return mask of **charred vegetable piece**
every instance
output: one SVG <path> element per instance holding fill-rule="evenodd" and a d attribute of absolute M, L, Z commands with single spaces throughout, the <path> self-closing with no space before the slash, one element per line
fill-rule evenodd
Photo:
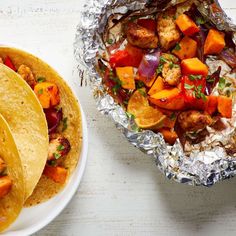
<path fill-rule="evenodd" d="M 173 145 L 177 139 L 178 137 L 175 131 L 172 130 L 167 128 L 163 128 L 159 130 L 158 130 L 163 136 L 165 141 L 171 145 Z"/>
<path fill-rule="evenodd" d="M 232 118 L 232 98 L 231 98 L 224 96 L 219 96 L 218 99 L 218 110 L 222 117 L 228 118 Z"/>
<path fill-rule="evenodd" d="M 148 92 L 148 95 L 152 95 L 164 89 L 164 85 L 163 78 L 160 76 L 158 76 L 158 77 L 155 81 L 151 88 Z"/>
<path fill-rule="evenodd" d="M 212 125 L 213 121 L 210 115 L 202 112 L 193 110 L 189 110 L 189 111 L 182 112 L 178 117 L 178 122 L 183 130 L 186 132 L 194 132 L 199 131 L 204 129 L 208 126 Z"/>
<path fill-rule="evenodd" d="M 68 140 L 69 139 L 67 139 L 61 135 L 60 135 L 55 138 L 51 139 L 49 144 L 48 161 L 57 160 L 61 158 L 62 158 L 67 155 L 71 148 L 70 144 Z"/>
<path fill-rule="evenodd" d="M 206 76 L 208 73 L 208 69 L 207 65 L 203 63 L 197 58 L 192 58 L 190 59 L 186 59 L 181 62 L 182 73 L 185 75 L 202 75 Z"/>
<path fill-rule="evenodd" d="M 0 178 L 0 199 L 4 197 L 10 192 L 12 185 L 12 181 L 10 177 L 8 176 L 3 176 L 1 177 Z"/>
<path fill-rule="evenodd" d="M 175 9 L 173 8 L 163 13 L 158 13 L 157 24 L 157 31 L 159 36 L 160 44 L 163 49 L 167 51 L 168 50 L 172 47 L 176 45 L 176 43 L 180 40 L 181 36 L 180 32 L 177 27 L 174 20 L 175 16 Z"/>
<path fill-rule="evenodd" d="M 44 111 L 46 118 L 48 126 L 49 134 L 56 132 L 57 128 L 59 125 L 61 121 L 63 116 L 62 111 L 62 109 L 50 108 L 48 109 L 44 109 Z"/>
<path fill-rule="evenodd" d="M 131 45 L 139 47 L 144 49 L 157 48 L 158 44 L 158 38 L 154 31 L 150 31 L 150 30 L 135 23 L 129 22 L 131 23 L 128 23 L 126 31 L 128 41 Z"/>
<path fill-rule="evenodd" d="M 213 115 L 216 111 L 217 113 L 218 101 L 218 97 L 216 96 L 211 95 L 209 96 L 208 97 L 207 106 L 205 110 L 209 115 Z"/>
<path fill-rule="evenodd" d="M 226 49 L 221 52 L 219 56 L 221 59 L 234 69 L 236 68 L 236 54 L 234 50 L 235 49 L 230 48 L 228 49 Z"/>
<path fill-rule="evenodd" d="M 54 181 L 55 182 L 60 184 L 64 184 L 66 180 L 67 176 L 67 171 L 64 167 L 54 166 L 46 165 L 44 169 L 44 170 L 43 174 Z"/>
<path fill-rule="evenodd" d="M 200 29 L 198 27 L 190 17 L 185 14 L 181 14 L 176 20 L 177 21 L 175 21 L 178 26 L 183 33 L 187 36 L 191 36 L 200 31 Z"/>
<path fill-rule="evenodd" d="M 116 67 L 116 73 L 118 77 L 121 82 L 121 86 L 125 89 L 134 90 L 135 88 L 134 71 L 133 67 Z"/>
<path fill-rule="evenodd" d="M 146 28 L 151 31 L 155 32 L 156 30 L 156 21 L 153 19 L 138 19 L 137 24 L 145 28 Z"/>
<path fill-rule="evenodd" d="M 180 41 L 179 46 L 180 47 L 175 47 L 172 51 L 172 53 L 176 55 L 180 59 L 182 60 L 195 57 L 197 52 L 197 42 L 189 37 L 187 36 L 186 36 Z"/>
<path fill-rule="evenodd" d="M 5 65 L 14 71 L 18 71 L 17 70 L 10 57 L 8 56 L 7 56 L 4 62 Z"/>
<path fill-rule="evenodd" d="M 30 85 L 31 89 L 32 87 L 33 89 L 36 84 L 37 83 L 33 74 L 31 70 L 28 66 L 24 65 L 22 65 L 18 68 L 17 73 Z"/>
<path fill-rule="evenodd" d="M 0 160 L 0 177 L 2 173 L 3 174 L 6 168 L 6 165 L 3 159 L 1 157 Z"/>
<path fill-rule="evenodd" d="M 34 91 L 38 98 L 43 108 L 46 109 L 58 105 L 60 102 L 59 90 L 56 84 L 49 82 L 43 82 L 35 85 L 34 90 Z"/>
<path fill-rule="evenodd" d="M 205 42 L 204 47 L 204 54 L 217 54 L 221 53 L 221 52 L 225 46 L 226 45 L 224 37 L 225 37 L 225 34 L 219 31 L 214 29 L 210 29 Z"/>

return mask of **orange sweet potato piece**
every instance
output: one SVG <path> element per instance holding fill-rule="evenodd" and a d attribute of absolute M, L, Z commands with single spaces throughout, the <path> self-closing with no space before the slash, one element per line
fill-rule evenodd
<path fill-rule="evenodd" d="M 135 77 L 135 81 L 136 80 L 142 81 L 145 85 L 146 86 L 149 88 L 152 87 L 153 84 L 156 79 L 156 75 L 154 75 L 154 76 L 150 78 L 144 77 L 140 75 L 138 75 Z"/>
<path fill-rule="evenodd" d="M 181 14 L 176 20 L 177 21 L 175 21 L 179 28 L 183 33 L 184 35 L 191 36 L 200 31 L 199 27 L 198 27 L 190 17 L 185 14 Z"/>
<path fill-rule="evenodd" d="M 179 44 L 180 48 L 179 50 L 174 49 L 172 52 L 174 54 L 182 60 L 189 58 L 192 58 L 196 56 L 197 48 L 197 42 L 189 37 L 187 36 L 185 36 L 180 42 Z"/>
<path fill-rule="evenodd" d="M 122 82 L 121 86 L 125 89 L 127 89 L 134 90 L 135 88 L 134 72 L 133 67 L 116 67 L 116 73 L 121 82 Z"/>
<path fill-rule="evenodd" d="M 164 85 L 163 78 L 160 76 L 158 76 L 158 77 L 155 81 L 151 88 L 148 92 L 148 95 L 152 95 L 164 89 Z"/>
<path fill-rule="evenodd" d="M 205 42 L 204 47 L 204 53 L 205 55 L 210 54 L 218 54 L 222 51 L 226 44 L 224 39 L 225 35 L 224 33 L 214 29 L 210 29 Z"/>
<path fill-rule="evenodd" d="M 58 105 L 60 102 L 59 90 L 56 84 L 49 82 L 42 82 L 37 84 L 36 84 L 34 88 L 34 91 L 38 98 L 43 108 L 50 108 L 50 107 Z"/>
<path fill-rule="evenodd" d="M 177 88 L 174 88 L 170 89 L 165 89 L 152 95 L 149 97 L 149 101 L 153 104 L 157 105 L 158 107 L 163 108 L 169 110 L 180 110 L 184 109 L 185 105 L 184 98 L 179 89 Z"/>
<path fill-rule="evenodd" d="M 181 65 L 182 73 L 185 75 L 201 75 L 206 76 L 208 73 L 208 67 L 197 58 L 190 58 L 192 59 L 188 59 L 182 60 Z"/>
<path fill-rule="evenodd" d="M 11 189 L 12 183 L 12 181 L 10 177 L 8 176 L 4 176 L 0 177 L 0 198 L 2 198 L 8 194 Z"/>
<path fill-rule="evenodd" d="M 46 165 L 44 169 L 44 170 L 43 174 L 54 181 L 54 182 L 62 184 L 64 184 L 66 180 L 67 174 L 67 170 L 63 167 L 56 166 L 52 166 Z"/>
<path fill-rule="evenodd" d="M 217 111 L 218 101 L 218 97 L 216 96 L 210 95 L 209 97 L 208 95 L 207 101 L 207 105 L 205 110 L 208 114 L 212 115 L 213 114 Z"/>
<path fill-rule="evenodd" d="M 218 99 L 218 107 L 217 105 L 218 110 L 222 117 L 229 118 L 233 117 L 232 116 L 232 98 L 231 98 L 224 96 L 219 96 Z"/>
<path fill-rule="evenodd" d="M 162 128 L 158 130 L 163 136 L 165 141 L 170 144 L 173 145 L 178 137 L 175 131 L 171 130 L 167 128 Z"/>

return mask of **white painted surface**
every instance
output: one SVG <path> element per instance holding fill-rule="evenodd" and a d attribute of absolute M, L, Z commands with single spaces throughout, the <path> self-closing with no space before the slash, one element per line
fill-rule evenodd
<path fill-rule="evenodd" d="M 219 184 L 209 189 L 205 188 L 181 185 L 165 179 L 156 167 L 151 159 L 127 143 L 116 129 L 111 121 L 104 117 L 96 111 L 95 103 L 88 88 L 80 86 L 80 80 L 76 68 L 76 63 L 73 56 L 73 44 L 76 25 L 80 17 L 80 13 L 84 0 L 16 0 L 10 1 L 2 0 L 0 7 L 0 43 L 6 43 L 20 46 L 40 56 L 59 71 L 65 79 L 70 80 L 70 84 L 75 88 L 87 116 L 89 132 L 89 152 L 87 168 L 84 177 L 77 193 L 71 202 L 61 215 L 48 226 L 35 235 L 46 235 L 50 236 L 57 235 L 61 236 L 84 235 L 156 235 L 160 236 L 165 235 L 236 235 L 236 178 Z M 224 6 L 232 16 L 236 17 L 236 2 L 231 0 L 222 0 Z"/>

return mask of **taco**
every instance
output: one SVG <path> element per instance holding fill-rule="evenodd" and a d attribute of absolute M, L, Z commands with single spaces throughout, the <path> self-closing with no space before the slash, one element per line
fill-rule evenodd
<path fill-rule="evenodd" d="M 25 199 L 27 199 L 32 193 L 42 174 L 46 162 L 48 145 L 49 144 L 47 130 L 47 125 L 43 111 L 43 110 L 37 98 L 28 85 L 19 75 L 0 63 L 0 77 L 1 81 L 0 92 L 0 112 L 6 120 L 11 130 L 19 152 L 23 168 L 23 172 L 25 183 Z"/>
<path fill-rule="evenodd" d="M 0 56 L 5 64 L 20 75 L 29 85 L 35 93 L 44 110 L 48 126 L 49 144 L 47 162 L 45 166 L 43 174 L 34 192 L 30 197 L 25 204 L 27 206 L 33 205 L 49 199 L 63 189 L 76 166 L 78 162 L 82 141 L 82 132 L 81 115 L 77 100 L 69 87 L 61 77 L 47 64 L 38 58 L 30 54 L 14 48 L 0 47 Z"/>
<path fill-rule="evenodd" d="M 20 212 L 22 208 L 24 202 L 25 192 L 24 184 L 23 171 L 20 158 L 17 147 L 15 143 L 9 127 L 4 118 L 0 114 L 0 233 L 4 230 L 16 219 Z"/>

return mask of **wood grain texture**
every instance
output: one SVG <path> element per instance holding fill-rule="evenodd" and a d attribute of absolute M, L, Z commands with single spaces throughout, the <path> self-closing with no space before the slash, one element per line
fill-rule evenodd
<path fill-rule="evenodd" d="M 98 113 L 89 88 L 80 86 L 80 80 L 73 54 L 73 45 L 76 26 L 79 20 L 82 7 L 84 1 L 76 0 L 18 0 L 10 1 L 2 0 L 0 10 L 0 43 L 14 45 L 27 50 L 39 56 L 53 66 L 72 86 L 78 96 L 85 111 L 88 122 L 89 134 L 89 150 L 87 167 L 81 184 L 75 196 L 63 213 L 44 229 L 37 233 L 36 236 L 46 235 L 51 236 L 57 235 L 61 236 L 86 235 L 120 235 L 124 236 L 139 235 L 224 235 L 236 235 L 236 178 L 218 184 L 211 188 L 195 187 L 183 185 L 167 180 L 159 171 L 151 158 L 143 154 L 128 143 L 114 126 L 112 122 Z M 223 0 L 223 5 L 232 17 L 236 17 L 236 3 L 231 0 Z"/>

